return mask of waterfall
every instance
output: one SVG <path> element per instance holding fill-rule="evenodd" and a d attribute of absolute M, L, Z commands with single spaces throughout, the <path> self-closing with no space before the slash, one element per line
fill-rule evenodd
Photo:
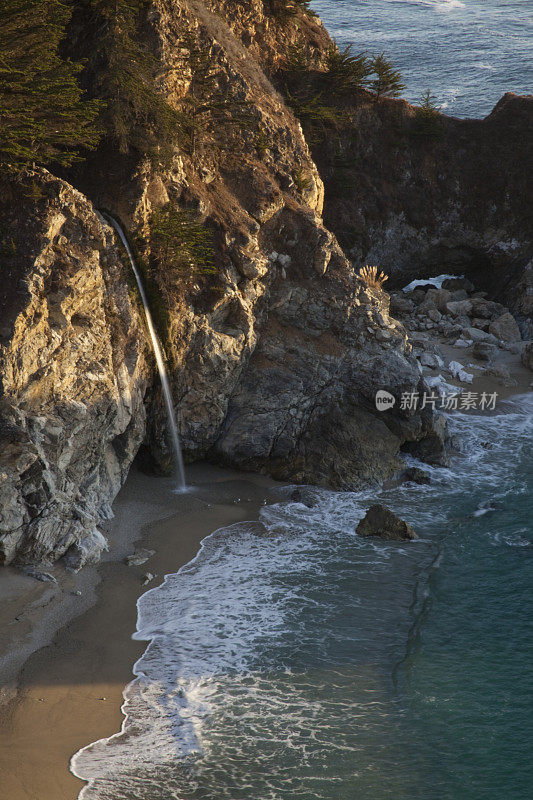
<path fill-rule="evenodd" d="M 153 322 L 147 298 L 137 266 L 127 239 L 119 223 L 110 214 L 103 214 L 117 232 L 126 250 L 140 293 L 144 309 L 146 320 L 152 343 L 162 387 L 167 412 L 168 424 L 170 430 L 178 481 L 178 487 L 181 491 L 186 489 L 185 471 L 178 430 L 170 386 L 161 348 Z"/>

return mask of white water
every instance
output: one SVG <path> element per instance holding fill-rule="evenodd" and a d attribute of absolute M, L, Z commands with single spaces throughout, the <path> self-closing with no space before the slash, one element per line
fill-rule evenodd
<path fill-rule="evenodd" d="M 126 250 L 139 290 L 152 343 L 163 391 L 172 443 L 175 463 L 179 484 L 178 488 L 182 491 L 186 489 L 186 483 L 184 465 L 174 407 L 167 373 L 161 349 L 150 311 L 146 294 L 129 244 L 121 227 L 117 221 L 108 214 L 104 215 L 117 232 Z"/>
<path fill-rule="evenodd" d="M 504 403 L 495 415 L 450 414 L 450 426 L 459 451 L 449 469 L 423 465 L 432 478 L 429 485 L 403 484 L 382 489 L 377 498 L 414 525 L 420 540 L 405 545 L 357 537 L 354 528 L 376 496 L 376 489 L 341 493 L 307 487 L 314 507 L 284 501 L 261 508 L 262 530 L 254 523 L 236 523 L 207 536 L 194 560 L 139 599 L 136 639 L 150 643 L 134 668 L 135 680 L 125 689 L 121 732 L 81 749 L 72 759 L 71 772 L 87 782 L 78 800 L 416 800 L 524 800 L 529 794 L 526 724 L 527 700 L 526 609 L 531 547 L 529 494 L 533 399 L 529 394 Z"/>

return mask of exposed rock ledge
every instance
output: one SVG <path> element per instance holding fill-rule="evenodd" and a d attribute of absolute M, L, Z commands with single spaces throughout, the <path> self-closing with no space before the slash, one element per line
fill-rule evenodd
<path fill-rule="evenodd" d="M 74 567 L 98 557 L 106 541 L 96 528 L 97 520 L 111 516 L 111 505 L 143 438 L 145 429 L 144 397 L 150 372 L 145 358 L 148 350 L 140 318 L 128 292 L 126 277 L 110 229 L 104 226 L 87 199 L 64 182 L 44 172 L 38 175 L 3 176 L 1 212 L 4 233 L 2 260 L 2 285 L 0 295 L 0 563 L 55 560 L 66 553 Z"/>
<path fill-rule="evenodd" d="M 110 506 L 145 435 L 144 395 L 154 376 L 147 361 L 148 341 L 113 234 L 85 197 L 64 182 L 43 171 L 17 178 L 5 176 L 2 213 L 13 240 L 12 251 L 5 254 L 0 357 L 2 384 L 0 552 L 3 563 L 54 561 L 65 554 L 74 568 L 97 557 L 106 542 L 96 528 L 99 519 L 110 517 Z M 375 410 L 375 390 L 383 388 L 396 394 L 417 387 L 421 375 L 401 325 L 388 317 L 388 295 L 365 289 L 313 212 L 284 216 L 285 237 L 301 242 L 289 274 L 271 257 L 265 277 L 233 289 L 233 302 L 246 303 L 243 291 L 264 301 L 247 312 L 253 355 L 234 345 L 242 335 L 233 316 L 220 316 L 217 308 L 202 314 L 188 306 L 183 313 L 194 334 L 177 354 L 174 385 L 186 383 L 188 391 L 176 402 L 188 450 L 295 481 L 308 481 L 340 487 L 383 478 L 398 468 L 397 456 L 403 442 L 421 439 L 433 432 L 432 417 Z M 324 276 L 317 273 L 318 258 L 330 263 Z M 240 379 L 229 383 L 226 376 L 237 373 Z M 227 411 L 217 416 L 212 404 Z"/>

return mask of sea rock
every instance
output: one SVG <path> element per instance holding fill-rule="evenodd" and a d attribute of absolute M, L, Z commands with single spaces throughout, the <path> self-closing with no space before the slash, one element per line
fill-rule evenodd
<path fill-rule="evenodd" d="M 533 97 L 507 93 L 483 120 L 457 119 L 439 115 L 442 136 L 432 138 L 431 156 L 422 159 L 417 136 L 400 138 L 392 133 L 400 128 L 406 133 L 417 124 L 414 107 L 400 99 L 374 103 L 370 97 L 354 96 L 347 109 L 352 121 L 340 135 L 340 146 L 354 158 L 352 165 L 333 166 L 338 142 L 326 142 L 317 156 L 318 164 L 325 179 L 325 212 L 334 232 L 340 237 L 349 229 L 359 231 L 352 239 L 351 255 L 355 263 L 379 264 L 390 277 L 388 286 L 403 285 L 414 279 L 425 279 L 429 265 L 449 275 L 461 275 L 490 297 L 497 296 L 518 316 L 527 339 L 526 327 L 532 319 L 533 303 L 532 267 L 533 217 L 523 212 L 532 206 L 532 181 L 525 165 L 531 162 L 531 138 L 528 134 L 533 124 Z M 351 196 L 337 192 L 341 183 L 358 187 Z M 354 143 L 355 131 L 364 134 Z"/>
<path fill-rule="evenodd" d="M 490 322 L 489 332 L 495 336 L 497 340 L 500 340 L 506 342 L 515 342 L 521 340 L 521 335 L 520 330 L 513 316 L 508 311 Z"/>
<path fill-rule="evenodd" d="M 405 481 L 412 482 L 423 485 L 430 484 L 431 482 L 431 478 L 429 474 L 423 470 L 417 467 L 409 467 L 403 472 L 402 477 Z"/>
<path fill-rule="evenodd" d="M 310 508 L 314 507 L 316 505 L 316 501 L 313 497 L 311 493 L 301 488 L 297 488 L 292 491 L 290 497 L 291 501 L 296 503 L 300 503 Z"/>
<path fill-rule="evenodd" d="M 135 551 L 134 553 L 127 556 L 124 561 L 127 566 L 139 566 L 147 562 L 156 552 L 155 550 L 151 550 L 143 548 Z"/>
<path fill-rule="evenodd" d="M 39 581 L 53 583 L 57 584 L 57 579 L 53 575 L 48 572 L 38 570 L 32 567 L 26 567 L 23 571 L 26 576 L 34 578 Z"/>
<path fill-rule="evenodd" d="M 365 517 L 357 524 L 356 533 L 361 536 L 366 537 L 374 536 L 393 541 L 416 540 L 418 537 L 413 528 L 382 504 L 374 504 L 367 510 Z"/>
<path fill-rule="evenodd" d="M 484 361 L 490 362 L 494 359 L 498 352 L 497 346 L 489 342 L 479 341 L 474 344 L 472 352 L 474 357 L 479 360 Z"/>

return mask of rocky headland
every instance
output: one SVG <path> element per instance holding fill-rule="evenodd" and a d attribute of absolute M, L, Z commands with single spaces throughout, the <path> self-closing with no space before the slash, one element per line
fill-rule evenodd
<path fill-rule="evenodd" d="M 264 473 L 287 482 L 349 488 L 395 476 L 405 450 L 436 464 L 445 462 L 445 425 L 432 407 L 376 409 L 375 393 L 382 389 L 396 397 L 425 390 L 422 368 L 440 371 L 456 361 L 440 350 L 449 344 L 493 370 L 501 381 L 512 381 L 497 364 L 505 351 L 531 368 L 532 297 L 531 232 L 526 216 L 528 147 L 533 98 L 506 95 L 486 120 L 452 120 L 438 114 L 438 134 L 416 131 L 416 109 L 402 100 L 376 99 L 364 90 L 336 101 L 344 113 L 321 133 L 294 101 L 294 82 L 322 80 L 324 55 L 333 44 L 318 19 L 297 6 L 285 16 L 274 0 L 152 0 L 139 18 L 137 36 L 153 59 L 153 89 L 173 111 L 194 120 L 194 129 L 178 127 L 144 155 L 137 144 L 107 138 L 82 162 L 52 172 L 44 169 L 2 170 L 0 330 L 1 415 L 0 432 L 0 564 L 46 564 L 64 557 L 74 570 L 97 558 L 107 543 L 98 526 L 111 515 L 111 504 L 139 451 L 144 465 L 168 466 L 164 409 L 140 304 L 120 242 L 99 211 L 110 211 L 124 226 L 138 259 L 166 355 L 185 456 Z M 99 48 L 99 29 L 84 3 L 75 2 L 66 48 L 89 54 Z M 357 277 L 364 261 L 380 264 L 390 275 L 391 296 Z M 409 280 L 443 274 L 466 275 L 467 283 L 402 292 Z M 82 74 L 87 91 L 97 97 L 105 75 L 105 62 L 94 62 Z M 309 70 L 294 70 L 294 49 L 309 56 Z M 161 235 L 173 224 L 174 240 L 161 247 Z M 199 257 L 198 226 L 207 234 Z"/>

